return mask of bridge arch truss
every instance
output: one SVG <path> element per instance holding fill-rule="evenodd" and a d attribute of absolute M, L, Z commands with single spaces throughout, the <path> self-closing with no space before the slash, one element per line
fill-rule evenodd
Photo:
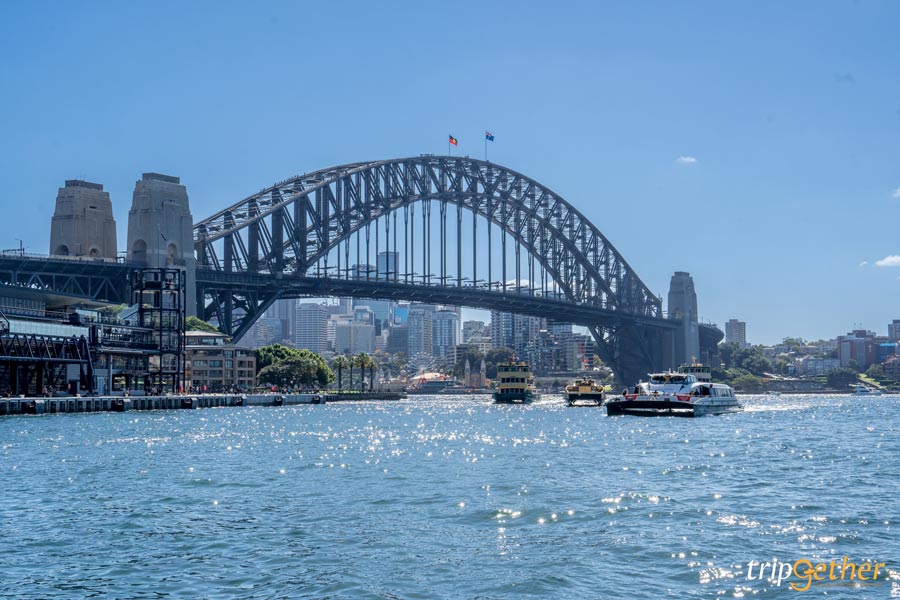
<path fill-rule="evenodd" d="M 663 318 L 660 298 L 654 295 L 609 241 L 586 217 L 552 190 L 525 175 L 493 163 L 467 157 L 425 156 L 342 165 L 283 180 L 195 224 L 198 297 L 201 316 L 218 322 L 225 331 L 240 338 L 263 311 L 279 298 L 324 295 L 348 295 L 464 305 L 557 318 L 589 327 L 600 355 L 625 381 L 660 362 L 660 335 L 674 326 Z"/>

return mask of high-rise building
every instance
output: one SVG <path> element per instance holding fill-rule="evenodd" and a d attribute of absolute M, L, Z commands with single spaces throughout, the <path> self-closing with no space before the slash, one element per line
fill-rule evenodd
<path fill-rule="evenodd" d="M 746 338 L 746 322 L 740 321 L 736 319 L 731 319 L 725 323 L 725 342 L 738 344 L 742 348 L 747 345 Z"/>
<path fill-rule="evenodd" d="M 417 305 L 410 309 L 407 322 L 408 338 L 408 355 L 411 357 L 421 353 L 431 356 L 433 353 L 433 338 L 432 325 L 433 311 L 428 307 Z"/>
<path fill-rule="evenodd" d="M 571 323 L 567 323 L 548 319 L 548 332 L 552 334 L 558 335 L 563 334 L 571 334 L 573 331 L 573 327 Z"/>
<path fill-rule="evenodd" d="M 542 329 L 546 329 L 546 320 L 540 317 L 514 314 L 491 311 L 491 333 L 492 347 L 497 348 L 504 347 L 513 349 L 518 356 L 525 357 L 527 346 L 537 338 L 538 334 Z"/>
<path fill-rule="evenodd" d="M 893 322 L 888 325 L 888 336 L 891 341 L 900 341 L 900 320 L 894 318 Z"/>
<path fill-rule="evenodd" d="M 485 323 L 482 321 L 477 321 L 471 320 L 469 321 L 464 321 L 462 325 L 462 338 L 463 342 L 468 343 L 470 339 L 475 336 L 483 336 L 485 329 Z"/>
<path fill-rule="evenodd" d="M 410 309 L 410 304 L 398 304 L 393 307 L 393 321 L 392 325 L 406 325 Z"/>
<path fill-rule="evenodd" d="M 294 330 L 296 315 L 296 299 L 281 299 L 275 302 L 276 311 L 274 316 L 281 321 L 282 328 L 281 339 L 294 340 Z"/>
<path fill-rule="evenodd" d="M 398 280 L 398 252 L 393 252 L 383 251 L 378 253 L 377 258 L 377 275 L 378 279 L 387 280 Z"/>
<path fill-rule="evenodd" d="M 337 324 L 335 330 L 335 353 L 343 354 L 373 353 L 375 349 L 375 329 L 373 325 L 359 322 Z"/>
<path fill-rule="evenodd" d="M 452 350 L 459 342 L 459 335 L 458 316 L 454 310 L 438 310 L 432 316 L 432 331 L 433 337 L 432 352 L 435 357 L 442 358 L 449 356 Z"/>
<path fill-rule="evenodd" d="M 514 342 L 513 329 L 513 315 L 509 313 L 504 313 L 494 310 L 491 313 L 490 334 L 493 348 L 500 348 L 504 347 L 511 348 Z"/>
<path fill-rule="evenodd" d="M 387 344 L 386 351 L 391 354 L 400 353 L 408 354 L 408 325 L 396 325 L 390 329 Z"/>
<path fill-rule="evenodd" d="M 295 330 L 294 341 L 299 348 L 304 348 L 317 353 L 327 351 L 328 313 L 325 306 L 315 303 L 298 303 L 296 307 Z"/>

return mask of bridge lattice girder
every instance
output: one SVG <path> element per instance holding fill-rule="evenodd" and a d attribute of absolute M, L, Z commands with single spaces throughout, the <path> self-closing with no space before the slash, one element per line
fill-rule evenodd
<path fill-rule="evenodd" d="M 610 318 L 589 326 L 599 344 L 600 356 L 608 361 L 622 360 L 623 352 L 638 352 L 643 363 L 651 362 L 654 350 L 640 340 L 647 335 L 648 320 L 663 326 L 661 300 L 653 294 L 604 235 L 576 209 L 547 187 L 513 170 L 489 162 L 459 157 L 422 156 L 338 166 L 281 181 L 195 224 L 195 240 L 198 262 L 198 289 L 207 317 L 215 317 L 223 328 L 237 337 L 246 332 L 257 316 L 277 298 L 299 293 L 290 280 L 303 280 L 343 242 L 378 220 L 394 213 L 405 209 L 416 222 L 415 206 L 421 204 L 421 214 L 431 222 L 431 204 L 437 201 L 443 219 L 447 204 L 455 204 L 494 224 L 539 263 L 555 283 L 555 293 L 574 307 L 610 313 Z M 454 278 L 432 276 L 435 270 L 422 252 L 422 273 L 392 273 L 392 282 L 443 287 L 478 288 L 477 276 L 466 282 L 459 271 Z M 275 287 L 244 286 L 239 289 L 214 283 L 214 274 L 268 274 Z M 481 286 L 496 294 L 535 294 L 534 288 L 508 285 L 505 263 L 500 281 Z M 623 331 L 631 330 L 636 346 L 623 350 Z"/>

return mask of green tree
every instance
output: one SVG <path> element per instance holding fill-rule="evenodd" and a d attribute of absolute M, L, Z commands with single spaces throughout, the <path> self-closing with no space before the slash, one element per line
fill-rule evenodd
<path fill-rule="evenodd" d="M 789 366 L 793 364 L 791 360 L 784 356 L 777 356 L 772 363 L 774 368 L 776 372 L 785 375 L 789 374 Z"/>
<path fill-rule="evenodd" d="M 297 358 L 301 355 L 298 349 L 285 346 L 276 343 L 266 346 L 264 346 L 255 350 L 257 362 L 257 372 L 270 365 L 291 358 Z"/>
<path fill-rule="evenodd" d="M 866 371 L 866 375 L 872 379 L 876 379 L 880 378 L 884 376 L 884 369 L 882 365 L 878 364 L 872 364 Z"/>
<path fill-rule="evenodd" d="M 862 371 L 861 367 L 856 359 L 851 358 L 847 362 L 847 368 L 851 369 L 858 373 Z"/>
<path fill-rule="evenodd" d="M 272 384 L 282 387 L 293 387 L 298 384 L 308 387 L 315 385 L 324 386 L 334 379 L 334 374 L 327 366 L 319 364 L 314 353 L 310 353 L 299 357 L 288 359 L 271 364 L 263 368 L 258 375 L 258 379 L 261 383 Z"/>
<path fill-rule="evenodd" d="M 185 320 L 185 329 L 188 331 L 201 331 L 218 333 L 219 329 L 213 325 L 194 316 L 188 316 Z"/>
<path fill-rule="evenodd" d="M 740 349 L 735 352 L 732 358 L 734 365 L 728 365 L 743 369 L 757 376 L 761 376 L 768 372 L 773 372 L 773 367 L 771 361 L 763 353 L 760 347 L 754 346 L 752 347 Z"/>
<path fill-rule="evenodd" d="M 373 361 L 367 353 L 362 352 L 353 357 L 353 360 L 360 371 L 360 391 L 364 391 L 365 377 L 365 372 L 371 365 Z"/>
<path fill-rule="evenodd" d="M 267 373 L 266 378 L 282 377 L 282 382 L 276 385 L 290 385 L 294 383 L 302 383 L 307 386 L 315 384 L 324 385 L 334 380 L 334 375 L 323 358 L 319 355 L 306 349 L 290 348 L 276 343 L 256 350 L 258 377 L 261 383 L 275 383 L 262 378 L 263 371 L 269 367 L 274 367 L 288 363 L 287 365 Z"/>
<path fill-rule="evenodd" d="M 369 356 L 369 372 L 370 370 L 369 387 L 370 391 L 374 391 L 374 373 L 375 369 L 378 365 L 378 359 L 374 356 Z"/>
<path fill-rule="evenodd" d="M 757 376 L 748 374 L 738 376 L 734 381 L 733 384 L 735 388 L 741 391 L 754 392 L 762 391 L 764 380 Z"/>
<path fill-rule="evenodd" d="M 842 367 L 841 368 L 835 369 L 828 373 L 826 378 L 829 386 L 834 389 L 842 390 L 853 384 L 857 383 L 858 379 L 858 372 L 852 368 Z"/>
<path fill-rule="evenodd" d="M 490 379 L 496 379 L 497 373 L 497 365 L 502 363 L 509 362 L 514 355 L 514 351 L 509 348 L 502 347 L 500 348 L 492 348 L 485 354 L 486 372 L 486 377 Z M 477 367 L 480 368 L 480 360 Z M 474 364 L 472 368 L 476 368 Z"/>
<path fill-rule="evenodd" d="M 727 369 L 734 366 L 734 356 L 736 352 L 740 350 L 740 346 L 736 343 L 732 342 L 730 343 L 723 343 L 718 345 L 718 351 L 722 364 L 723 362 Z"/>
<path fill-rule="evenodd" d="M 798 337 L 784 337 L 782 343 L 782 344 L 787 346 L 794 347 L 799 347 L 804 346 L 807 344 L 802 338 Z"/>
<path fill-rule="evenodd" d="M 339 355 L 333 359 L 332 364 L 332 368 L 337 370 L 338 374 L 338 378 L 339 392 L 342 391 L 342 374 L 343 370 L 349 368 L 353 369 L 350 361 L 347 357 L 343 355 Z M 351 372 L 351 380 L 352 378 L 352 370 Z"/>

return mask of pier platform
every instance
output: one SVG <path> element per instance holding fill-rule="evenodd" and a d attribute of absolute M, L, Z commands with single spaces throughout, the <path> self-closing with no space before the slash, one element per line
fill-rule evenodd
<path fill-rule="evenodd" d="M 284 406 L 370 400 L 400 400 L 404 395 L 394 392 L 376 392 L 342 393 L 321 392 L 296 394 L 280 393 L 250 394 L 196 394 L 153 396 L 129 396 L 39 397 L 22 397 L 0 398 L 0 416 L 11 415 L 29 415 L 71 413 L 190 409 L 249 406 Z"/>

